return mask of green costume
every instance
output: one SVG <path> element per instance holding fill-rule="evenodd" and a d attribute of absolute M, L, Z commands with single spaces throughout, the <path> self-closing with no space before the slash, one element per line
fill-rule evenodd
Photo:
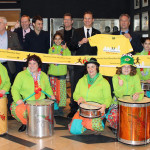
<path fill-rule="evenodd" d="M 140 68 L 137 68 L 137 73 L 139 76 L 141 81 L 142 80 L 146 80 L 150 79 L 150 68 L 145 68 L 141 69 L 143 70 L 142 72 Z M 148 55 L 149 52 L 144 50 L 140 53 L 135 54 L 137 55 Z"/>
<path fill-rule="evenodd" d="M 11 85 L 7 70 L 0 62 L 0 90 L 5 90 L 7 93 L 9 90 Z"/>
<path fill-rule="evenodd" d="M 88 84 L 87 75 L 83 75 L 85 76 L 81 78 L 78 82 L 76 86 L 75 93 L 74 91 L 73 97 L 75 101 L 78 101 L 79 98 L 82 97 L 87 101 L 91 101 L 100 103 L 101 104 L 105 104 L 107 109 L 110 105 L 112 100 L 111 95 L 110 86 L 107 80 L 103 78 L 101 74 L 99 74 L 99 76 L 96 80 L 91 86 L 92 87 L 88 88 Z"/>
<path fill-rule="evenodd" d="M 67 69 L 67 65 L 54 64 L 50 64 L 48 71 L 49 77 L 50 77 L 50 81 L 54 95 L 55 95 L 57 102 L 58 103 L 60 107 L 62 107 L 66 106 L 67 95 L 65 94 L 67 93 L 66 90 L 66 81 Z M 71 54 L 70 50 L 67 48 L 68 49 L 63 49 L 61 45 L 58 46 L 54 44 L 49 50 L 49 54 L 59 55 L 66 56 L 70 56 Z"/>
<path fill-rule="evenodd" d="M 67 65 L 52 64 L 50 64 L 48 71 L 48 73 L 49 75 L 58 76 L 66 75 L 67 73 Z M 49 50 L 49 54 L 56 54 L 64 56 L 71 56 L 71 53 L 69 49 L 67 48 L 68 49 L 63 49 L 61 45 L 58 46 L 54 44 Z"/>
<path fill-rule="evenodd" d="M 129 75 L 122 75 L 124 74 L 119 75 L 115 74 L 117 75 L 114 75 L 112 81 L 113 81 L 114 93 L 117 98 L 120 97 L 122 97 L 124 95 L 132 95 L 138 92 L 142 92 L 140 81 L 139 77 L 138 76 L 138 75 L 131 76 Z M 119 82 L 118 75 L 122 81 L 123 79 L 123 84 L 124 85 L 120 86 L 118 80 Z M 141 100 L 142 99 L 144 95 L 142 94 L 140 94 L 139 97 L 138 101 L 139 100 Z M 116 104 L 119 102 L 115 101 L 115 98 L 113 99 L 114 101 L 112 102 Z"/>
<path fill-rule="evenodd" d="M 11 90 L 14 102 L 17 102 L 18 100 L 27 98 L 29 96 L 34 93 L 34 80 L 29 71 L 27 70 L 20 72 L 16 77 Z M 41 70 L 40 79 L 40 86 L 44 92 L 45 91 L 47 94 L 52 95 L 53 95 L 52 89 L 51 89 L 47 75 L 43 72 Z M 41 99 L 41 100 L 45 98 L 45 94 L 43 93 L 41 93 L 41 95 L 39 99 Z M 29 100 L 35 100 L 35 96 L 33 96 L 28 99 Z"/>

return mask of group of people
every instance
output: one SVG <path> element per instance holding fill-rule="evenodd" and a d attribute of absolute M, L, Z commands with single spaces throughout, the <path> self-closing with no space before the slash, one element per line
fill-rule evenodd
<path fill-rule="evenodd" d="M 106 120 L 105 117 L 99 118 L 89 119 L 80 116 L 78 109 L 80 103 L 84 103 L 87 101 L 93 101 L 99 103 L 99 111 L 105 116 L 105 113 L 110 109 L 115 112 L 115 119 L 108 120 L 111 126 L 115 120 L 115 124 L 117 124 L 117 105 L 118 103 L 117 98 L 121 97 L 124 95 L 132 95 L 134 100 L 140 100 L 143 98 L 143 94 L 139 94 L 141 91 L 140 79 L 145 80 L 150 84 L 150 73 L 149 69 L 136 69 L 134 65 L 134 61 L 131 55 L 125 55 L 121 57 L 121 64 L 118 66 L 116 74 L 111 81 L 111 77 L 106 77 L 109 81 L 109 82 L 100 74 L 99 69 L 100 64 L 97 61 L 92 55 L 97 55 L 97 48 L 90 45 L 89 40 L 90 37 L 101 33 L 92 27 L 94 21 L 93 14 L 89 11 L 84 13 L 83 17 L 84 27 L 77 29 L 72 28 L 73 22 L 72 14 L 68 13 L 64 14 L 64 29 L 58 31 L 54 34 L 52 47 L 50 49 L 50 41 L 48 32 L 42 30 L 43 26 L 43 19 L 39 16 L 33 17 L 32 22 L 34 29 L 33 31 L 30 27 L 30 17 L 25 15 L 21 16 L 21 27 L 17 28 L 12 32 L 6 30 L 7 21 L 5 17 L 0 17 L 0 49 L 4 49 L 21 50 L 40 53 L 45 53 L 55 55 L 67 56 L 76 55 L 91 55 L 92 58 L 85 63 L 84 66 L 77 66 L 54 64 L 43 64 L 40 58 L 35 55 L 28 56 L 27 63 L 16 62 L 16 63 L 4 60 L 1 60 L 0 81 L 0 93 L 4 95 L 5 93 L 9 91 L 12 83 L 11 93 L 8 97 L 8 107 L 9 109 L 12 102 L 11 109 L 11 113 L 18 121 L 22 122 L 22 126 L 18 129 L 20 133 L 26 129 L 27 119 L 26 120 L 27 113 L 25 105 L 25 99 L 32 100 L 38 100 L 46 98 L 46 97 L 50 99 L 55 100 L 59 107 L 58 114 L 59 115 L 63 113 L 63 109 L 66 105 L 66 82 L 67 68 L 69 71 L 71 86 L 71 96 L 70 103 L 71 111 L 68 115 L 68 117 L 73 118 L 69 125 L 69 129 L 72 134 L 81 134 L 87 129 L 99 131 L 103 131 Z M 120 31 L 112 34 L 119 35 L 123 35 L 128 38 L 133 48 L 133 54 L 144 55 L 150 55 L 150 39 L 146 38 L 143 40 L 141 45 L 139 34 L 129 32 L 130 18 L 127 14 L 122 14 L 119 19 L 120 25 Z M 14 70 L 16 64 L 16 72 Z M 13 104 L 12 101 L 12 96 L 13 98 Z"/>

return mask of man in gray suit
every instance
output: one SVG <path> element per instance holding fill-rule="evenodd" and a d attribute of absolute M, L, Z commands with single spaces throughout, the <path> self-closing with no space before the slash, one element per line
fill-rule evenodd
<path fill-rule="evenodd" d="M 18 38 L 17 34 L 13 32 L 9 31 L 6 30 L 7 23 L 7 19 L 4 17 L 0 17 L 0 49 L 18 50 L 21 50 L 21 48 Z M 5 60 L 0 60 L 0 62 L 7 68 L 8 74 L 12 85 L 14 79 L 15 71 L 16 71 L 15 64 L 14 62 Z M 11 104 L 12 100 L 11 96 L 9 94 L 8 99 L 8 108 L 9 112 L 10 112 L 9 108 Z"/>
<path fill-rule="evenodd" d="M 71 44 L 71 40 L 73 36 L 73 34 L 75 29 L 72 27 L 73 23 L 73 19 L 71 14 L 69 13 L 65 13 L 63 18 L 64 28 L 65 29 L 59 30 L 58 29 L 57 34 L 58 32 L 62 34 L 64 42 L 65 43 L 66 43 L 68 48 L 70 49 L 71 53 L 71 55 L 75 55 L 75 51 L 71 51 L 71 46 L 70 42 Z M 73 100 L 73 94 L 74 88 L 73 90 L 74 86 L 74 69 L 73 65 L 68 65 L 68 67 L 67 67 L 69 71 L 70 78 L 71 88 L 71 92 L 70 105 L 72 104 Z"/>

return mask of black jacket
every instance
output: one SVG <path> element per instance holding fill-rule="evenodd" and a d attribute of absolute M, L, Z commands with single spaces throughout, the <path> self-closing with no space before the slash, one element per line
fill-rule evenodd
<path fill-rule="evenodd" d="M 134 32 L 131 33 L 129 30 L 129 33 L 131 36 L 132 37 L 131 44 L 133 48 L 133 52 L 134 50 L 133 54 L 136 54 L 137 52 L 141 52 L 143 49 L 141 42 L 141 36 L 138 34 Z M 114 32 L 113 35 L 120 35 L 120 31 L 116 31 L 118 32 Z"/>
<path fill-rule="evenodd" d="M 97 47 L 91 47 L 89 43 L 82 44 L 79 48 L 78 42 L 82 40 L 84 37 L 85 39 L 84 27 L 76 29 L 75 29 L 72 39 L 71 44 L 72 48 L 71 51 L 76 51 L 76 55 L 97 55 Z M 100 31 L 96 30 L 97 29 L 92 28 L 92 32 L 91 36 L 98 34 L 100 34 Z"/>
<path fill-rule="evenodd" d="M 46 31 L 41 30 L 38 36 L 37 34 L 36 34 L 34 30 L 30 31 L 30 33 L 27 33 L 25 37 L 24 50 L 27 51 L 31 52 L 44 53 L 48 54 L 48 51 L 50 47 L 50 37 L 48 32 Z"/>

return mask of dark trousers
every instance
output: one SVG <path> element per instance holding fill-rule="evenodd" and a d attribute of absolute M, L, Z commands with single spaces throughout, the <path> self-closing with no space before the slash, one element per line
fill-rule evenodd
<path fill-rule="evenodd" d="M 68 65 L 67 68 L 69 72 L 70 81 L 71 85 L 71 92 L 70 105 L 74 100 L 73 99 L 74 85 L 74 66 L 72 65 Z"/>
<path fill-rule="evenodd" d="M 8 62 L 3 62 L 5 63 L 1 63 L 6 67 L 8 74 L 8 75 L 10 79 L 11 85 L 13 84 L 15 77 L 15 73 L 13 74 L 11 71 L 9 65 L 8 67 Z M 8 100 L 8 104 L 7 105 L 9 113 L 11 114 L 10 108 L 11 104 L 13 101 L 11 91 L 9 91 L 9 94 L 7 96 Z M 13 71 L 15 72 L 15 70 Z"/>
<path fill-rule="evenodd" d="M 109 82 L 111 89 L 111 94 L 112 98 L 114 95 L 113 91 L 114 91 L 113 87 L 112 78 L 111 76 L 102 76 Z"/>
<path fill-rule="evenodd" d="M 79 80 L 79 79 L 83 77 L 85 72 L 85 67 L 83 66 L 74 66 L 74 79 L 73 92 L 74 92 L 76 86 Z M 77 101 L 76 103 L 73 99 L 70 104 L 71 110 L 72 112 L 76 112 L 78 108 L 78 106 Z"/>
<path fill-rule="evenodd" d="M 42 66 L 41 71 L 45 72 L 47 75 L 48 69 L 48 64 L 44 63 L 42 63 Z"/>

